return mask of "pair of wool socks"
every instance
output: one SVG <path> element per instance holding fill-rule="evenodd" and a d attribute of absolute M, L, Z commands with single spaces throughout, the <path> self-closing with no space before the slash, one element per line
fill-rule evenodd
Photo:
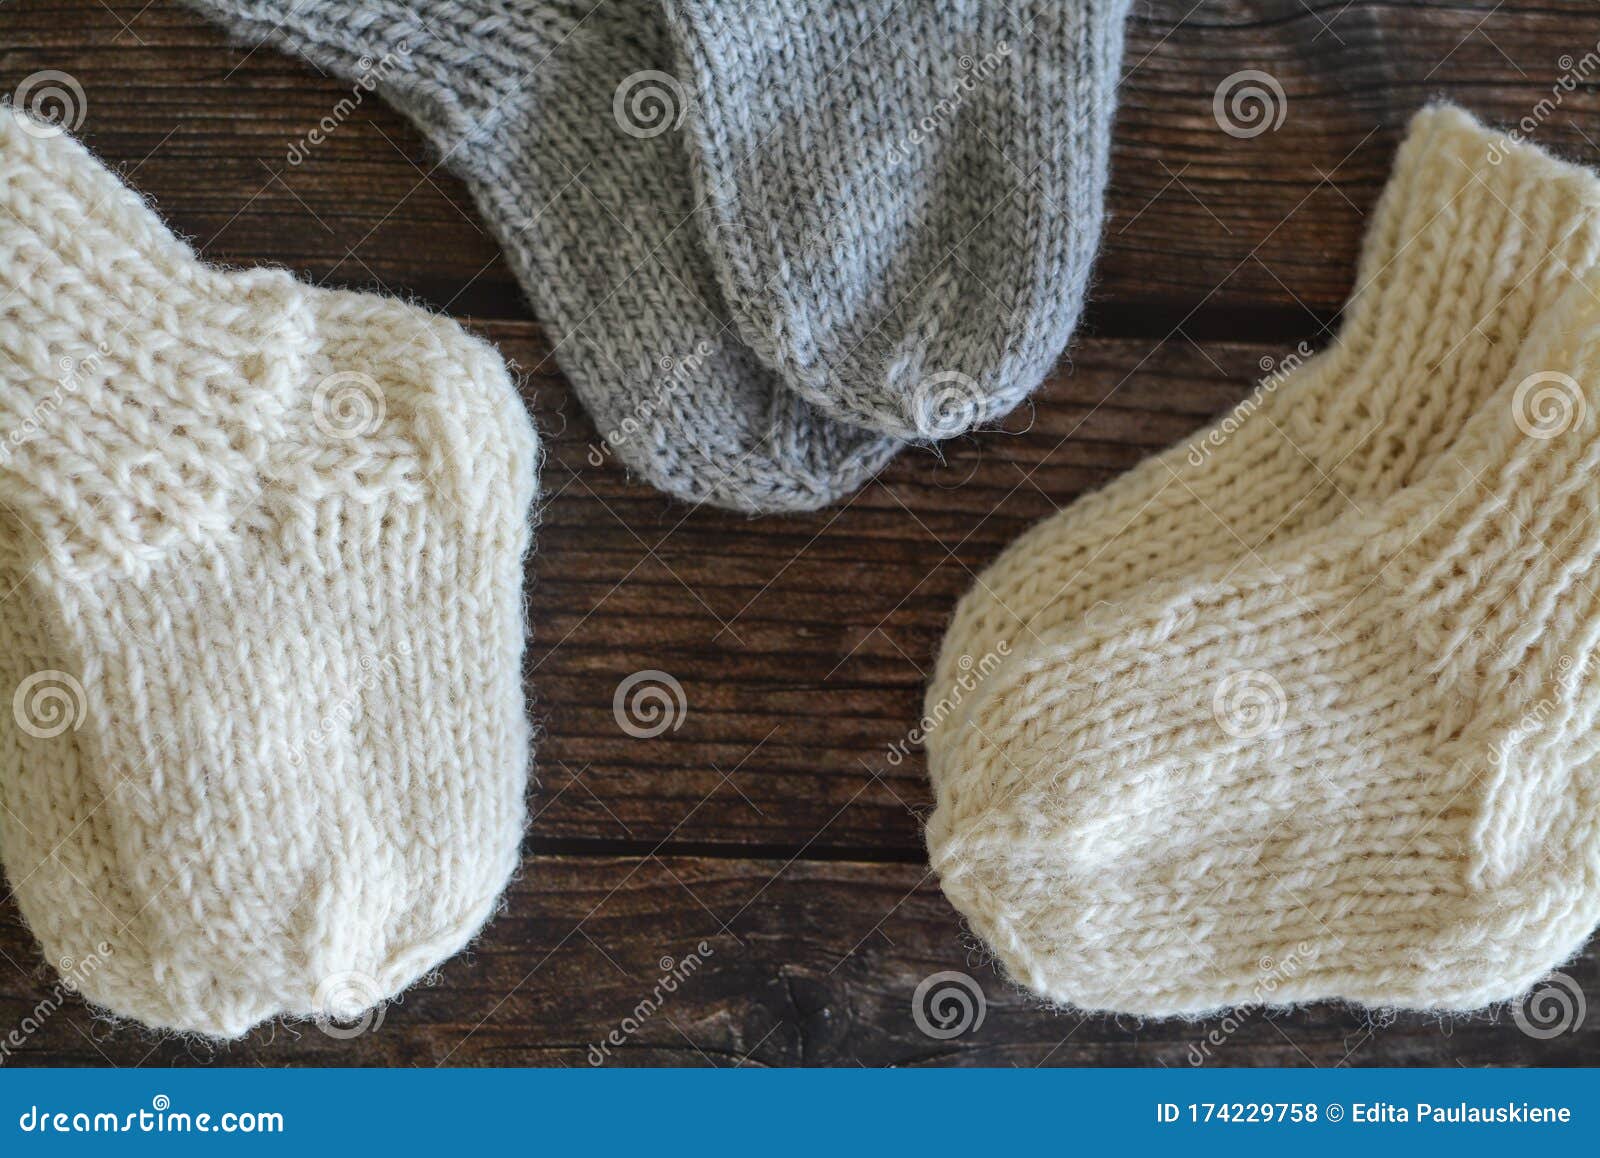
<path fill-rule="evenodd" d="M 888 0 L 765 0 L 732 6 L 709 0 L 609 0 L 577 2 L 377 0 L 357 6 L 326 0 L 186 0 L 253 45 L 274 41 L 344 79 L 374 87 L 416 121 L 444 161 L 467 182 L 550 336 L 555 355 L 610 447 L 626 465 L 671 495 L 753 513 L 818 508 L 856 490 L 908 441 L 948 438 L 1006 413 L 1037 385 L 1066 344 L 1078 317 L 1101 226 L 1110 123 L 1127 1 L 903 4 Z"/>
<path fill-rule="evenodd" d="M 1517 996 L 1579 949 L 1600 918 L 1600 685 L 1593 672 L 1600 635 L 1600 525 L 1593 493 L 1600 448 L 1600 179 L 1486 130 L 1459 110 L 1435 107 L 1416 116 L 1368 232 L 1357 289 L 1334 345 L 1285 377 L 1267 381 L 1239 412 L 1032 529 L 981 577 L 955 614 L 928 697 L 930 770 L 937 798 L 927 843 L 945 891 L 1018 981 L 1055 1003 L 1148 1015 L 1196 1014 L 1230 1005 L 1341 998 L 1376 1007 L 1468 1009 Z"/>
<path fill-rule="evenodd" d="M 523 580 L 539 445 L 501 358 L 452 322 L 386 298 L 311 288 L 276 270 L 225 272 L 207 266 L 75 140 L 17 111 L 0 112 L 0 685 L 16 718 L 0 731 L 0 851 L 11 891 L 49 961 L 94 1005 L 155 1027 L 233 1038 L 274 1015 L 350 1018 L 397 993 L 463 947 L 490 915 L 519 860 L 530 744 L 522 694 Z"/>

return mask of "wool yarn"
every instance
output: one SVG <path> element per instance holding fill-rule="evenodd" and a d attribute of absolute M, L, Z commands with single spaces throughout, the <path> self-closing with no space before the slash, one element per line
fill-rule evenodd
<path fill-rule="evenodd" d="M 693 84 L 687 121 L 704 231 L 726 301 L 743 338 L 794 390 L 836 417 L 903 439 L 948 438 L 1008 413 L 1037 386 L 1065 347 L 1078 319 L 1102 227 L 1111 122 L 1128 0 L 902 3 L 895 0 L 761 0 L 733 5 L 712 0 L 665 0 L 683 83 Z"/>
<path fill-rule="evenodd" d="M 1248 396 L 1208 427 L 1032 527 L 1007 548 L 961 600 L 941 646 L 924 705 L 930 732 L 958 725 L 973 664 L 991 672 L 1000 656 L 1087 614 L 1106 616 L 1144 581 L 1215 564 L 1248 562 L 1258 550 L 1327 524 L 1354 506 L 1367 507 L 1422 476 L 1501 381 L 1536 320 L 1600 255 L 1600 180 L 1532 146 L 1506 142 L 1458 107 L 1436 104 L 1414 115 L 1365 234 L 1355 285 L 1334 341 L 1321 352 L 1288 351 Z"/>
<path fill-rule="evenodd" d="M 1526 325 L 1490 318 L 1485 324 L 1515 349 L 1485 344 L 1466 367 L 1442 363 L 1425 386 L 1449 414 L 1471 405 L 1460 423 L 1382 422 L 1369 453 L 1402 457 L 1398 484 L 1245 552 L 1208 551 L 1145 585 L 1125 576 L 1119 608 L 1034 623 L 1004 664 L 975 689 L 962 716 L 928 742 L 937 803 L 926 837 L 943 889 L 1019 982 L 1056 1003 L 1148 1015 L 1198 1014 L 1229 1005 L 1341 998 L 1374 1007 L 1462 1010 L 1517 996 L 1579 949 L 1600 919 L 1600 765 L 1594 731 L 1600 712 L 1600 604 L 1591 587 L 1600 544 L 1591 480 L 1600 461 L 1600 272 L 1593 263 L 1595 177 L 1482 131 L 1459 113 L 1437 110 L 1419 119 L 1398 170 L 1433 154 L 1417 132 L 1475 132 L 1482 151 L 1435 157 L 1472 163 L 1470 183 L 1455 183 L 1449 163 L 1425 171 L 1459 193 L 1398 236 L 1402 252 L 1433 252 L 1439 266 L 1464 267 L 1460 292 L 1479 292 L 1478 278 L 1497 279 L 1484 308 L 1527 311 Z M 1482 233 L 1476 245 L 1441 248 L 1432 224 L 1447 217 Z M 1503 367 L 1494 388 L 1458 396 L 1458 371 Z M 1369 419 L 1410 398 L 1407 350 L 1392 395 L 1372 398 Z M 1437 278 L 1418 287 L 1430 304 L 1416 322 L 1424 331 L 1449 304 Z M 1392 383 L 1378 374 L 1342 383 L 1365 394 Z M 1549 275 L 1563 286 L 1522 300 L 1522 288 Z M 1407 198 L 1392 185 L 1377 231 Z"/>
<path fill-rule="evenodd" d="M 0 593 L 0 683 L 14 710 L 0 733 L 0 843 L 8 882 L 47 959 L 94 1005 L 152 1026 L 230 1038 L 275 1015 L 351 1018 L 402 990 L 465 946 L 490 915 L 519 860 L 530 744 L 522 691 L 523 561 L 529 545 L 539 443 L 500 357 L 451 321 L 389 299 L 309 288 L 279 270 L 228 272 L 203 265 L 139 198 L 70 137 L 10 110 L 0 113 Z"/>
<path fill-rule="evenodd" d="M 1102 223 L 1112 107 L 1127 2 L 895 5 L 882 0 L 770 0 L 743 6 L 637 0 L 553 3 L 524 0 L 380 0 L 354 7 L 330 0 L 185 0 L 247 41 L 275 43 L 384 96 L 418 123 L 449 167 L 465 179 L 552 339 L 556 357 L 614 453 L 668 494 L 752 513 L 812 509 L 854 492 L 908 441 L 948 438 L 1004 414 L 1035 388 L 1068 341 L 1079 314 Z"/>
<path fill-rule="evenodd" d="M 897 440 L 829 419 L 791 390 L 737 338 L 694 223 L 692 180 L 675 125 L 682 112 L 664 20 L 657 0 L 533 3 L 522 0 L 379 0 L 354 6 L 331 0 L 185 0 L 253 45 L 268 41 L 299 54 L 335 75 L 375 89 L 414 120 L 451 170 L 464 179 L 552 340 L 555 356 L 611 449 L 625 465 L 671 495 L 751 513 L 812 509 L 855 491 L 899 450 Z"/>

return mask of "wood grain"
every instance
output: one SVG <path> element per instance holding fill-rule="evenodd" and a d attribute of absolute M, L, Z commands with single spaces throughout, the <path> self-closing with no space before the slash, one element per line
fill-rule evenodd
<path fill-rule="evenodd" d="M 925 872 L 918 819 L 930 805 L 920 757 L 888 758 L 918 713 L 922 685 L 948 614 L 977 571 L 1026 526 L 1183 436 L 1248 392 L 1264 360 L 1327 341 L 1351 282 L 1360 237 L 1408 115 L 1439 94 L 1503 122 L 1523 117 L 1600 38 L 1600 18 L 1584 0 L 1430 3 L 1365 0 L 1140 0 L 1130 23 L 1105 249 L 1083 338 L 1033 401 L 999 430 L 905 456 L 848 503 L 810 516 L 753 520 L 680 506 L 629 479 L 607 455 L 554 365 L 548 343 L 463 190 L 396 112 L 369 100 L 298 165 L 286 153 L 349 89 L 271 50 L 242 48 L 166 0 L 0 0 L 0 95 L 40 68 L 71 72 L 87 94 L 83 137 L 217 262 L 283 264 L 318 282 L 399 293 L 460 315 L 514 361 L 548 449 L 539 550 L 530 570 L 532 622 L 528 682 L 542 730 L 526 870 L 479 946 L 385 1012 L 382 1026 L 347 1040 L 280 1024 L 221 1051 L 95 1020 L 71 996 L 3 1060 L 41 1064 L 589 1064 L 589 1051 L 639 1005 L 669 955 L 677 962 L 706 940 L 706 966 L 605 1060 L 635 1064 L 1189 1064 L 1215 1032 L 1206 1064 L 1575 1064 L 1600 1057 L 1596 1024 L 1539 1042 L 1503 1013 L 1496 1019 L 1374 1018 L 1333 1005 L 1198 1023 L 1140 1023 L 1041 1011 L 993 973 Z M 0 901 L 0 1042 L 55 993 L 55 980 L 8 901 Z M 946 969 L 970 973 L 986 995 L 984 1025 L 945 1042 L 920 1032 L 911 1015 L 917 983 Z M 1241 138 L 1220 131 L 1212 98 L 1225 79 L 1245 69 L 1268 70 L 1283 87 L 1287 112 L 1277 131 Z M 619 681 L 646 668 L 669 672 L 688 705 L 678 728 L 648 741 L 624 733 L 612 709 Z M 1535 130 L 1534 140 L 1593 163 L 1600 90 L 1591 75 Z M 1567 970 L 1586 987 L 1600 975 L 1594 950 Z"/>
<path fill-rule="evenodd" d="M 1583 1064 L 1600 1048 L 1600 1023 L 1539 1042 L 1517 1030 L 1510 1015 L 1446 1019 L 1415 1015 L 1375 1020 L 1330 1004 L 1277 1013 L 1256 1009 L 1196 1022 L 1148 1022 L 1043 1010 L 997 976 L 967 939 L 923 867 L 856 863 L 667 857 L 615 858 L 534 856 L 480 942 L 353 1037 L 332 1036 L 312 1024 L 264 1026 L 243 1042 L 219 1047 L 97 1022 L 70 996 L 7 1060 L 14 1064 L 149 1065 L 693 1065 L 1150 1065 Z M 26 1024 L 37 1002 L 53 997 L 54 979 L 14 920 L 0 926 L 0 1027 Z M 982 994 L 983 1018 L 947 1041 L 923 1033 L 913 1013 L 916 988 L 929 976 L 962 972 Z M 1591 953 L 1568 971 L 1591 988 L 1600 976 L 1600 961 Z M 671 993 L 656 986 L 674 973 L 684 978 Z"/>
<path fill-rule="evenodd" d="M 1164 333 L 1183 319 L 1220 337 L 1239 336 L 1238 323 L 1297 329 L 1337 311 L 1348 291 L 1365 209 L 1375 200 L 1408 115 L 1433 96 L 1450 96 L 1489 119 L 1513 123 L 1549 95 L 1568 58 L 1581 59 L 1600 39 L 1600 22 L 1586 0 L 1541 3 L 1242 0 L 1140 0 L 1129 23 L 1107 234 L 1091 321 L 1107 334 Z M 83 136 L 112 159 L 137 168 L 135 180 L 219 261 L 284 263 L 319 280 L 405 292 L 455 311 L 510 319 L 529 316 L 522 297 L 458 181 L 434 167 L 425 147 L 400 115 L 369 98 L 298 166 L 288 163 L 290 149 L 349 92 L 350 87 L 266 48 L 247 52 L 166 0 L 6 0 L 0 76 L 14 79 L 42 66 L 63 69 L 84 81 L 89 110 Z M 1286 113 L 1278 130 L 1243 139 L 1220 132 L 1212 105 L 1219 84 L 1246 68 L 1271 72 L 1283 89 Z M 1592 160 L 1600 93 L 1590 75 L 1535 134 L 1540 143 Z"/>
<path fill-rule="evenodd" d="M 906 860 L 922 859 L 917 813 L 930 804 L 920 754 L 890 755 L 921 713 L 921 692 L 951 606 L 986 562 L 1027 526 L 1055 509 L 1056 497 L 1099 484 L 1195 428 L 1205 416 L 1230 403 L 1276 348 L 1258 344 L 1089 340 L 1006 434 L 993 433 L 948 444 L 942 462 L 929 451 L 910 451 L 850 502 L 809 516 L 758 520 L 670 503 L 589 464 L 596 433 L 553 382 L 530 375 L 527 392 L 541 429 L 553 433 L 543 483 L 550 494 L 533 569 L 531 687 L 544 728 L 536 832 L 544 838 L 591 837 L 653 847 L 658 842 L 759 846 L 789 853 L 812 842 Z M 664 670 L 681 683 L 687 708 L 677 729 L 654 739 L 633 739 L 620 728 L 612 706 L 616 688 L 631 672 Z M 481 330 L 522 366 L 540 365 L 544 346 L 532 326 L 500 323 Z"/>

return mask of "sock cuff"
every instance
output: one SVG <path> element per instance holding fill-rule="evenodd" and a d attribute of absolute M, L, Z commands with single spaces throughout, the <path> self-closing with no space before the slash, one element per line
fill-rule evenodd
<path fill-rule="evenodd" d="M 1541 319 L 1556 308 L 1564 292 L 1600 260 L 1600 180 L 1589 171 L 1490 130 L 1460 108 L 1437 104 L 1414 115 L 1366 231 L 1354 290 L 1345 304 L 1336 340 L 1308 369 L 1321 385 L 1303 396 L 1282 421 L 1294 443 L 1327 447 L 1329 471 L 1386 472 L 1401 485 L 1416 478 L 1415 468 L 1444 454 L 1483 399 L 1492 394 Z M 1382 454 L 1354 453 L 1378 430 L 1385 443 Z M 1371 483 L 1355 478 L 1347 486 L 1364 487 Z"/>
<path fill-rule="evenodd" d="M 1348 346 L 1392 346 L 1432 325 L 1452 325 L 1462 338 L 1493 311 L 1497 326 L 1526 328 L 1531 317 L 1548 306 L 1600 256 L 1600 177 L 1513 137 L 1495 132 L 1458 107 L 1434 104 L 1418 112 L 1412 119 L 1367 232 L 1341 338 Z"/>
<path fill-rule="evenodd" d="M 1367 564 L 1396 594 L 1397 628 L 1433 656 L 1435 674 L 1446 683 L 1462 679 L 1493 699 L 1521 697 L 1560 660 L 1552 650 L 1583 636 L 1600 603 L 1589 577 L 1600 554 L 1600 530 L 1591 517 L 1593 479 L 1600 466 L 1600 267 L 1571 283 L 1559 302 L 1542 316 L 1497 390 L 1487 398 L 1428 477 L 1391 500 L 1405 513 L 1366 545 Z"/>
<path fill-rule="evenodd" d="M 225 272 L 202 264 L 187 244 L 169 232 L 146 203 L 70 137 L 19 112 L 0 113 L 0 297 L 0 350 L 10 365 L 0 390 L 0 515 L 22 524 L 6 547 L 49 556 L 67 568 L 134 567 L 182 537 L 222 526 L 229 492 L 249 478 L 264 455 L 299 367 L 297 335 L 310 327 L 300 287 L 283 271 Z"/>

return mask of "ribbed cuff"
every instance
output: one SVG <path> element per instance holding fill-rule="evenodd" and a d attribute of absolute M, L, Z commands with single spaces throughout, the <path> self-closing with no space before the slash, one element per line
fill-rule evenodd
<path fill-rule="evenodd" d="M 71 138 L 13 111 L 0 113 L 0 384 L 0 505 L 17 522 L 5 547 L 33 556 L 41 551 L 68 568 L 136 567 L 181 538 L 214 532 L 226 526 L 231 494 L 252 483 L 299 369 L 297 337 L 309 324 L 300 289 L 285 272 L 268 270 L 229 274 L 202 264 L 143 201 Z"/>
<path fill-rule="evenodd" d="M 1535 320 L 1600 258 L 1600 182 L 1592 172 L 1489 129 L 1458 107 L 1433 105 L 1414 115 L 1365 238 L 1354 292 L 1346 306 L 1341 338 L 1349 353 L 1421 346 L 1425 335 L 1435 334 L 1446 350 L 1467 337 L 1475 327 L 1489 327 L 1487 337 L 1513 343 L 1526 337 Z"/>

